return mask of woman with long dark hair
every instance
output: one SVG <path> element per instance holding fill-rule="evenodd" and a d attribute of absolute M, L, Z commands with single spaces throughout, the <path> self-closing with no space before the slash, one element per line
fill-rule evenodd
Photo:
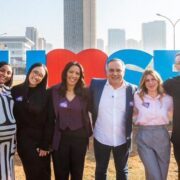
<path fill-rule="evenodd" d="M 90 120 L 88 114 L 88 96 L 87 90 L 85 87 L 84 78 L 84 74 L 82 66 L 77 62 L 69 62 L 65 67 L 62 73 L 62 82 L 51 89 L 51 94 L 52 106 L 49 108 L 52 108 L 52 113 L 51 118 L 56 120 L 53 141 L 53 160 L 55 176 L 55 180 L 68 180 L 70 176 L 72 180 L 82 180 L 83 174 L 85 156 L 87 148 L 89 136 L 91 135 L 91 129 Z"/>
<path fill-rule="evenodd" d="M 53 129 L 53 122 L 48 119 L 47 107 L 48 101 L 46 88 L 47 86 L 47 78 L 48 74 L 46 66 L 40 63 L 36 63 L 30 67 L 25 80 L 23 83 L 12 88 L 12 95 L 14 99 L 15 103 L 14 108 L 14 115 L 17 121 L 17 147 L 18 153 L 22 162 L 25 174 L 27 180 L 38 180 L 36 179 L 50 180 L 50 158 L 49 151 Z"/>
<path fill-rule="evenodd" d="M 14 155 L 16 146 L 15 145 L 16 124 L 13 114 L 13 106 L 14 102 L 11 95 L 11 91 L 10 88 L 12 84 L 13 79 L 13 75 L 12 68 L 8 63 L 4 62 L 0 62 L 0 179 L 3 180 L 13 180 L 15 179 L 14 172 Z"/>

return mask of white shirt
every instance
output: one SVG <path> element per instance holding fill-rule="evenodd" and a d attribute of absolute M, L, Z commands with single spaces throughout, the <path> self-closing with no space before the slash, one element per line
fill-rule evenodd
<path fill-rule="evenodd" d="M 101 97 L 99 105 L 98 113 L 97 118 L 95 125 L 94 132 L 94 136 L 100 143 L 111 146 L 118 146 L 123 144 L 126 143 L 126 138 L 125 121 L 126 101 L 126 88 L 125 83 L 120 87 L 116 89 L 115 89 L 110 85 L 108 81 L 107 82 L 104 87 Z"/>

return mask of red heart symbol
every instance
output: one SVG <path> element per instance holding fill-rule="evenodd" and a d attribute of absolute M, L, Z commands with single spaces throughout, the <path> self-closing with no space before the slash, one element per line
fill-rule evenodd
<path fill-rule="evenodd" d="M 76 61 L 80 63 L 83 66 L 85 74 L 85 81 L 88 86 L 92 78 L 105 78 L 105 63 L 108 57 L 105 53 L 97 49 L 87 49 L 82 51 L 77 54 L 65 49 L 57 49 L 48 53 L 46 57 L 47 59 L 47 66 L 49 74 L 48 84 L 51 86 L 60 82 L 61 82 L 61 74 L 66 64 L 71 61 Z"/>

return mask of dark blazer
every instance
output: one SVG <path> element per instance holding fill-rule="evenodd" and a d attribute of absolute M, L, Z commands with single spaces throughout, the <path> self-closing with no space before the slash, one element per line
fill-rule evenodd
<path fill-rule="evenodd" d="M 95 123 L 97 118 L 99 106 L 100 99 L 105 85 L 107 81 L 106 79 L 93 79 L 91 82 L 89 90 L 90 92 L 90 99 L 91 101 L 90 106 L 90 110 L 92 114 L 93 127 L 94 125 L 95 127 Z M 131 137 L 132 125 L 132 120 L 133 108 L 134 94 L 137 89 L 136 86 L 126 82 L 127 86 L 126 87 L 126 116 L 125 114 L 126 122 L 126 138 L 127 142 L 130 141 Z"/>
<path fill-rule="evenodd" d="M 166 92 L 173 97 L 174 112 L 173 113 L 173 122 L 172 120 L 173 126 L 171 140 L 172 142 L 180 147 L 180 110 L 179 112 L 180 106 L 180 76 L 179 76 L 172 78 L 165 81 L 163 85 Z"/>
<path fill-rule="evenodd" d="M 51 102 L 49 107 L 51 110 L 50 117 L 48 118 L 53 118 L 55 121 L 55 126 L 53 140 L 52 148 L 55 150 L 57 150 L 59 146 L 59 144 L 61 137 L 61 130 L 59 128 L 59 124 L 60 118 L 58 116 L 59 98 L 60 98 L 59 89 L 61 85 L 59 84 L 57 85 L 52 87 L 49 91 L 50 97 L 49 95 L 50 99 Z M 86 131 L 87 138 L 91 136 L 92 134 L 92 130 L 89 116 L 88 111 L 88 98 L 87 101 L 80 97 L 81 106 L 82 110 L 83 124 Z"/>

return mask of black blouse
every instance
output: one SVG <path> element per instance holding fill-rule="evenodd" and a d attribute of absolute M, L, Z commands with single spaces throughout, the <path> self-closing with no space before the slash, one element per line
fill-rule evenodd
<path fill-rule="evenodd" d="M 51 145 L 52 136 L 53 132 L 54 122 L 53 120 L 48 118 L 48 95 L 46 89 L 34 88 L 25 88 L 24 84 L 20 84 L 12 88 L 12 94 L 14 101 L 14 115 L 17 122 L 17 143 L 18 141 L 18 137 L 19 139 L 21 135 L 27 138 L 30 138 L 35 141 L 39 143 L 39 148 L 41 148 L 45 150 L 48 150 L 50 145 Z"/>

